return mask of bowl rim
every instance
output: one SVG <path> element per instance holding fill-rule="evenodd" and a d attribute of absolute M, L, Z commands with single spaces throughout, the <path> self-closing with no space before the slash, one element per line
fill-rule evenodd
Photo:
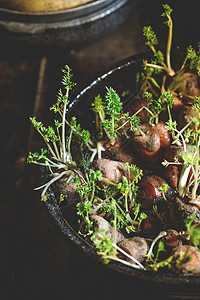
<path fill-rule="evenodd" d="M 188 275 L 177 274 L 173 272 L 169 272 L 157 271 L 159 272 L 150 271 L 138 270 L 123 264 L 113 261 L 107 265 L 110 269 L 136 279 L 143 280 L 149 283 L 163 284 L 170 285 L 192 285 L 196 287 L 200 282 L 200 276 Z M 103 263 L 97 254 L 95 248 L 86 241 L 80 236 L 78 234 L 63 217 L 61 210 L 58 204 L 56 204 L 56 198 L 52 188 L 50 186 L 49 191 L 50 197 L 49 201 L 43 202 L 44 206 L 46 207 L 49 214 L 53 219 L 53 222 L 59 227 L 67 240 L 69 240 L 84 252 L 84 254 L 88 255 L 97 262 Z M 81 88 L 77 93 L 69 108 L 69 111 L 80 101 L 82 96 L 89 90 L 97 85 L 103 80 L 112 76 L 112 74 L 131 66 L 137 63 L 141 63 L 145 59 L 151 57 L 151 52 L 145 52 L 143 53 L 137 54 L 124 59 L 119 62 L 113 66 L 113 68 L 109 69 L 98 76 L 96 76 L 94 80 L 90 80 L 90 84 L 85 84 L 85 88 Z M 46 175 L 45 170 L 41 167 L 41 172 L 43 180 Z M 178 49 L 178 50 L 174 52 L 178 55 L 183 54 L 182 50 Z"/>

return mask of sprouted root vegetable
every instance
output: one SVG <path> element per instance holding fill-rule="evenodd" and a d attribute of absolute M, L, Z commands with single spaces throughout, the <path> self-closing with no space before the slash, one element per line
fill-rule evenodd
<path fill-rule="evenodd" d="M 42 189 L 41 197 L 42 201 L 48 201 L 48 188 L 63 180 L 64 186 L 59 198 L 62 202 L 69 201 L 69 194 L 73 192 L 76 196 L 73 205 L 77 207 L 75 219 L 78 215 L 78 232 L 97 249 L 97 253 L 101 256 L 105 263 L 116 261 L 137 269 L 157 271 L 161 268 L 169 269 L 184 274 L 200 275 L 200 220 L 199 216 L 200 200 L 199 190 L 200 176 L 200 156 L 199 152 L 200 144 L 200 91 L 197 85 L 197 78 L 200 73 L 200 52 L 189 45 L 186 51 L 186 57 L 178 70 L 172 67 L 171 60 L 171 54 L 173 31 L 172 9 L 165 3 L 162 16 L 166 19 L 165 23 L 168 27 L 168 35 L 165 55 L 157 48 L 158 40 L 151 26 L 146 26 L 142 31 L 153 54 L 151 61 L 144 60 L 142 72 L 136 76 L 138 88 L 134 97 L 140 101 L 140 107 L 133 102 L 128 111 L 124 112 L 123 102 L 115 90 L 111 87 L 106 87 L 105 96 L 97 95 L 90 107 L 96 121 L 96 135 L 92 134 L 89 130 L 83 129 L 74 115 L 69 120 L 67 111 L 70 107 L 70 92 L 75 84 L 71 80 L 72 75 L 71 70 L 67 65 L 63 70 L 63 89 L 59 90 L 56 103 L 50 108 L 59 118 L 54 119 L 54 125 L 46 127 L 34 117 L 30 118 L 31 122 L 43 139 L 46 145 L 46 149 L 42 148 L 40 153 L 29 153 L 27 161 L 47 168 L 49 172 L 49 181 L 36 189 Z M 177 119 L 178 115 L 183 117 L 181 122 Z M 78 145 L 79 151 L 74 151 Z"/>

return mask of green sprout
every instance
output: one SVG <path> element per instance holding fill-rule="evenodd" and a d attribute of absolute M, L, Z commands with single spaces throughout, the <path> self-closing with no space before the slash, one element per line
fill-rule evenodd
<path fill-rule="evenodd" d="M 114 143 L 117 136 L 118 121 L 120 120 L 120 116 L 122 112 L 123 106 L 123 105 L 119 96 L 116 91 L 112 88 L 110 87 L 111 88 L 106 88 L 107 90 L 104 101 L 102 99 L 99 94 L 96 98 L 95 96 L 95 100 L 92 104 L 93 110 L 94 110 L 96 114 L 97 126 L 97 130 L 101 129 L 101 136 L 103 135 L 102 130 L 104 129 L 105 132 L 111 143 Z"/>
<path fill-rule="evenodd" d="M 187 47 L 187 58 L 189 61 L 189 66 L 191 70 L 196 70 L 199 76 L 200 76 L 200 70 L 199 66 L 200 62 L 200 53 L 199 49 L 197 52 L 191 45 Z"/>
<path fill-rule="evenodd" d="M 143 29 L 143 34 L 147 39 L 146 45 L 148 45 L 151 49 L 154 54 L 156 54 L 157 50 L 156 52 L 155 46 L 158 44 L 158 40 L 156 35 L 151 26 L 145 26 Z"/>
<path fill-rule="evenodd" d="M 168 189 L 169 189 L 169 185 L 167 184 L 163 184 L 163 185 L 159 187 L 160 192 L 161 191 L 163 199 L 167 202 L 167 200 L 166 195 L 165 195 Z"/>
<path fill-rule="evenodd" d="M 164 71 L 171 77 L 175 75 L 175 71 L 172 69 L 171 64 L 171 60 L 170 56 L 171 50 L 172 41 L 173 23 L 171 18 L 171 14 L 172 10 L 167 4 L 163 5 L 164 11 L 163 15 L 162 16 L 167 18 L 167 20 L 165 23 L 169 28 L 168 34 L 168 38 L 166 50 L 166 64 L 164 61 L 164 56 L 160 50 L 156 50 L 155 46 L 158 44 L 157 36 L 156 35 L 151 26 L 145 26 L 143 30 L 143 33 L 147 40 L 146 44 L 149 46 L 152 51 L 154 55 L 154 61 L 153 59 L 151 63 L 145 62 L 145 66 L 149 68 L 152 68 L 152 72 L 154 69 L 157 70 Z"/>
<path fill-rule="evenodd" d="M 147 110 L 149 114 L 149 124 L 153 124 L 155 125 L 159 123 L 159 117 L 162 111 L 167 111 L 168 113 L 169 118 L 169 122 L 172 123 L 172 119 L 171 110 L 172 109 L 174 104 L 174 100 L 172 94 L 169 92 L 168 91 L 163 93 L 156 99 L 154 98 L 152 93 L 148 91 L 144 93 L 147 100 L 147 109 L 146 107 L 142 107 Z"/>
<path fill-rule="evenodd" d="M 195 216 L 191 216 L 187 218 L 185 223 L 186 229 L 186 235 L 188 236 L 189 244 L 194 246 L 198 248 L 200 248 L 200 229 L 194 221 L 195 221 Z"/>

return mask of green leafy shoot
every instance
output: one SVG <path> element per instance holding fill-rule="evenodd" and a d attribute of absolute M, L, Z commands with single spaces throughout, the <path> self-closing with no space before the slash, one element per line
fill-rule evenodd
<path fill-rule="evenodd" d="M 74 182 L 77 186 L 77 192 L 79 193 L 81 200 L 81 201 L 85 201 L 85 199 L 89 200 L 92 203 L 94 199 L 95 195 L 95 193 L 98 189 L 98 182 L 102 180 L 102 175 L 100 171 L 95 171 L 91 169 L 89 169 L 89 171 L 86 177 L 86 181 L 84 182 L 82 181 L 80 177 L 75 177 L 73 180 L 73 184 Z"/>
<path fill-rule="evenodd" d="M 145 44 L 150 47 L 153 53 L 155 54 L 157 52 L 155 48 L 155 47 L 158 43 L 158 40 L 156 35 L 151 26 L 145 26 L 143 29 L 143 35 L 146 37 L 147 41 Z"/>
<path fill-rule="evenodd" d="M 155 271 L 158 271 L 160 269 L 167 269 L 171 270 L 173 267 L 173 255 L 170 255 L 170 256 L 164 259 L 159 260 L 155 259 L 153 262 L 149 263 L 148 267 L 147 269 Z M 162 252 L 166 250 L 163 247 L 164 245 L 161 240 L 158 245 L 158 251 L 157 253 L 158 255 Z M 157 254 L 156 257 L 157 259 Z"/>
<path fill-rule="evenodd" d="M 195 216 L 191 216 L 187 218 L 185 223 L 186 229 L 186 233 L 189 238 L 189 242 L 191 246 L 192 245 L 198 248 L 200 248 L 200 229 L 195 222 Z"/>
<path fill-rule="evenodd" d="M 112 260 L 119 262 L 134 268 L 137 269 L 145 269 L 143 265 L 136 259 L 112 242 L 112 241 L 106 234 L 105 230 L 96 230 L 92 236 L 91 239 L 98 251 L 98 253 L 102 258 L 105 264 L 107 264 Z M 123 256 L 128 257 L 131 262 L 125 260 L 118 257 L 117 252 L 123 254 Z"/>
<path fill-rule="evenodd" d="M 128 162 L 126 166 L 129 174 L 129 177 L 122 176 L 121 182 L 117 184 L 113 184 L 109 186 L 104 188 L 104 192 L 105 196 L 104 202 L 106 202 L 106 208 L 112 207 L 109 211 L 113 212 L 112 213 L 109 219 L 116 220 L 116 224 L 119 229 L 125 228 L 128 233 L 133 232 L 137 232 L 140 230 L 140 226 L 143 220 L 147 217 L 146 214 L 139 212 L 140 208 L 140 205 L 135 204 L 136 197 L 138 188 L 136 184 L 142 175 L 142 171 L 138 167 L 134 165 L 129 165 Z M 130 214 L 130 210 L 134 212 L 134 217 L 132 218 Z M 116 205 L 116 210 L 115 208 Z"/>
<path fill-rule="evenodd" d="M 55 129 L 51 126 L 45 127 L 41 121 L 37 121 L 35 117 L 31 117 L 30 120 L 32 124 L 36 129 L 42 137 L 46 144 L 54 160 L 60 161 L 63 163 L 71 163 L 71 154 L 67 150 L 66 141 L 71 140 L 72 136 L 72 132 L 70 132 L 70 138 L 66 136 L 66 110 L 69 103 L 69 92 L 75 84 L 71 80 L 72 75 L 71 70 L 68 66 L 65 66 L 65 69 L 62 70 L 64 75 L 63 76 L 62 83 L 65 89 L 65 93 L 60 89 L 57 96 L 57 102 L 50 109 L 59 114 L 62 118 L 61 122 L 55 119 L 54 121 Z"/>
<path fill-rule="evenodd" d="M 174 102 L 172 94 L 169 92 L 165 92 L 160 95 L 161 96 L 155 99 L 152 93 L 148 91 L 144 93 L 147 100 L 147 108 L 143 107 L 148 111 L 149 117 L 149 123 L 154 125 L 158 124 L 160 119 L 159 118 L 161 112 L 167 110 L 169 118 L 169 122 L 172 123 L 172 119 L 171 110 L 174 104 Z"/>
<path fill-rule="evenodd" d="M 164 17 L 168 19 L 165 22 L 165 23 L 169 28 L 167 44 L 166 51 L 166 62 L 168 70 L 168 74 L 171 76 L 174 76 L 175 74 L 175 73 L 171 66 L 171 58 L 170 58 L 172 42 L 173 28 L 173 24 L 171 16 L 172 10 L 168 4 L 165 4 L 164 6 L 163 4 L 164 12 L 162 15 Z"/>
<path fill-rule="evenodd" d="M 130 125 L 129 129 L 131 132 L 135 132 L 139 126 L 140 124 L 140 117 L 135 114 L 133 115 L 129 118 L 129 121 Z"/>
<path fill-rule="evenodd" d="M 167 19 L 168 20 L 164 23 L 167 24 L 167 26 L 170 26 L 171 24 L 171 14 L 173 10 L 172 10 L 168 4 L 163 4 L 164 11 L 161 15 L 162 17 L 166 17 Z"/>
<path fill-rule="evenodd" d="M 53 160 L 48 157 L 47 150 L 42 148 L 41 149 L 41 153 L 34 152 L 36 153 L 29 152 L 28 156 L 27 157 L 27 163 L 31 163 L 43 166 L 47 166 L 52 174 L 53 174 L 52 168 L 56 168 L 59 169 L 67 167 L 63 164 L 57 163 L 57 162 Z"/>
<path fill-rule="evenodd" d="M 105 97 L 104 104 L 105 119 L 103 120 L 102 125 L 105 130 L 107 135 L 112 143 L 114 143 L 115 139 L 117 136 L 117 134 L 116 130 L 118 126 L 118 123 L 116 123 L 120 120 L 120 116 L 122 112 L 123 106 L 119 96 L 113 88 L 107 88 L 107 92 Z"/>
<path fill-rule="evenodd" d="M 93 233 L 93 223 L 90 219 L 89 214 L 92 208 L 92 204 L 87 198 L 86 200 L 82 202 L 78 202 L 76 206 L 77 208 L 77 215 L 79 216 L 84 220 L 87 227 L 87 233 L 84 234 L 85 236 L 90 235 Z"/>
<path fill-rule="evenodd" d="M 95 98 L 94 102 L 92 104 L 92 109 L 96 114 L 96 126 L 97 130 L 100 134 L 100 139 L 103 135 L 102 128 L 102 123 L 103 123 L 105 119 L 104 104 L 102 99 L 99 93 Z"/>
<path fill-rule="evenodd" d="M 45 127 L 43 123 L 39 121 L 37 121 L 35 117 L 30 117 L 30 120 L 32 124 L 36 129 L 40 135 L 41 135 L 47 146 L 53 158 L 60 158 L 57 147 L 56 143 L 59 139 L 59 137 L 55 134 L 54 130 L 51 126 L 47 127 Z"/>
<path fill-rule="evenodd" d="M 161 72 L 161 71 L 165 71 L 171 77 L 175 75 L 175 73 L 171 66 L 171 61 L 170 57 L 172 41 L 173 23 L 171 18 L 171 14 L 172 10 L 169 6 L 169 5 L 165 4 L 164 6 L 163 4 L 164 12 L 162 16 L 167 18 L 167 20 L 165 23 L 169 28 L 167 44 L 166 51 L 166 62 L 165 64 L 164 57 L 164 56 L 160 50 L 156 50 L 155 46 L 157 46 L 158 42 L 157 36 L 156 35 L 151 26 L 145 26 L 143 30 L 143 34 L 147 39 L 146 45 L 148 45 L 152 51 L 154 55 L 154 59 L 152 59 L 150 63 L 146 60 L 144 64 L 144 69 L 149 70 L 151 75 L 155 70 L 157 74 Z"/>
<path fill-rule="evenodd" d="M 142 176 L 142 170 L 140 169 L 135 165 L 129 165 L 127 162 L 125 166 L 127 170 L 129 175 L 128 178 L 124 176 L 122 176 L 122 180 L 117 186 L 117 187 L 124 197 L 124 205 L 126 209 L 126 212 L 128 212 L 130 208 L 132 208 L 134 205 L 137 193 L 137 189 L 138 189 L 137 185 L 136 185 L 141 178 Z M 129 206 L 128 204 L 129 202 Z"/>
<path fill-rule="evenodd" d="M 77 203 L 77 215 L 81 217 L 85 222 L 89 231 L 85 234 L 90 236 L 93 232 L 93 223 L 90 219 L 90 214 L 92 211 L 93 204 L 97 196 L 98 187 L 97 185 L 98 181 L 102 181 L 102 175 L 100 171 L 94 171 L 90 168 L 88 171 L 87 177 L 86 175 L 87 180 L 83 182 L 80 177 L 74 177 L 72 181 L 72 183 L 76 184 L 77 185 L 77 189 L 76 190 L 79 194 L 80 198 L 80 202 Z"/>
<path fill-rule="evenodd" d="M 167 184 L 163 184 L 163 185 L 159 187 L 159 189 L 162 193 L 163 198 L 166 202 L 167 200 L 166 195 L 165 195 L 168 189 L 169 189 L 169 185 Z"/>
<path fill-rule="evenodd" d="M 61 140 L 60 145 L 62 145 L 61 152 L 62 154 L 60 159 L 68 163 L 69 163 L 72 158 L 71 155 L 71 149 L 72 137 L 75 136 L 77 140 L 81 143 L 85 144 L 88 149 L 91 153 L 91 159 L 90 157 L 91 163 L 97 154 L 100 159 L 101 153 L 105 149 L 99 144 L 95 145 L 92 140 L 89 130 L 82 129 L 80 124 L 77 124 L 77 120 L 75 116 L 72 117 L 70 121 L 66 119 L 66 115 L 67 107 L 69 103 L 69 92 L 74 85 L 71 81 L 71 76 L 68 68 L 64 74 L 63 79 L 63 83 L 67 92 L 64 95 L 60 89 L 58 93 L 57 103 L 50 108 L 56 113 L 58 112 L 62 118 L 62 123 L 55 122 L 58 126 L 62 128 L 62 134 L 59 134 Z M 96 106 L 98 106 L 97 102 L 100 101 L 100 97 L 97 96 L 96 102 Z M 66 135 L 67 130 L 69 134 Z M 68 75 L 70 78 L 67 78 Z M 67 124 L 67 129 L 66 127 Z"/>
<path fill-rule="evenodd" d="M 63 70 L 62 69 L 63 75 L 62 82 L 61 82 L 64 87 L 65 91 L 65 93 L 64 94 L 60 88 L 57 95 L 57 102 L 51 108 L 50 106 L 50 110 L 52 110 L 56 113 L 58 112 L 62 118 L 62 126 L 58 126 L 60 127 L 62 132 L 61 133 L 60 138 L 61 136 L 61 140 L 60 147 L 61 145 L 60 154 L 61 159 L 64 163 L 68 162 L 69 156 L 69 154 L 66 149 L 67 149 L 66 142 L 67 139 L 66 134 L 66 121 L 67 123 L 66 116 L 67 108 L 70 102 L 69 101 L 69 95 L 70 89 L 71 91 L 75 84 L 71 80 L 72 75 L 71 70 L 67 64 Z"/>
<path fill-rule="evenodd" d="M 132 132 L 136 131 L 140 123 L 140 119 L 137 115 L 139 111 L 135 114 L 131 116 L 127 113 L 123 113 L 123 104 L 118 94 L 114 89 L 110 87 L 111 88 L 106 88 L 107 90 L 104 101 L 99 94 L 92 104 L 92 109 L 96 114 L 97 136 L 100 143 L 104 136 L 102 131 L 104 131 L 107 137 L 108 137 L 112 144 L 114 144 L 116 138 L 118 137 L 120 130 L 123 130 L 128 123 L 130 124 L 129 128 Z M 103 150 L 103 145 L 102 148 Z"/>
<path fill-rule="evenodd" d="M 66 120 L 66 115 L 67 109 L 70 104 L 69 93 L 75 84 L 71 80 L 72 75 L 71 70 L 68 66 L 65 66 L 65 69 L 62 70 L 63 73 L 62 84 L 64 87 L 64 92 L 60 88 L 57 96 L 57 102 L 49 109 L 54 111 L 54 113 L 58 115 L 61 120 L 54 119 L 54 127 L 52 126 L 45 127 L 43 123 L 39 121 L 37 121 L 35 117 L 31 117 L 30 120 L 32 124 L 36 129 L 43 139 L 46 144 L 49 153 L 48 153 L 42 149 L 40 154 L 36 153 L 29 153 L 27 160 L 28 163 L 32 163 L 41 165 L 46 166 L 49 168 L 52 178 L 48 182 L 37 189 L 43 188 L 43 191 L 41 195 L 42 200 L 48 199 L 45 195 L 49 186 L 54 182 L 64 176 L 70 179 L 73 173 L 73 167 L 76 163 L 72 159 L 71 149 L 72 139 L 76 138 L 77 139 L 81 140 L 81 142 L 85 144 L 92 153 L 92 158 L 97 154 L 97 150 L 91 140 L 90 132 L 87 130 L 81 128 L 80 124 L 77 124 L 76 117 L 72 117 L 71 121 Z M 98 148 L 100 153 L 102 150 L 100 145 Z M 63 171 L 58 172 L 59 168 Z"/>
<path fill-rule="evenodd" d="M 97 212 L 101 214 L 109 214 L 109 221 L 113 228 L 123 229 L 127 231 L 128 234 L 132 232 L 137 232 L 140 230 L 140 226 L 142 222 L 147 216 L 144 212 L 140 212 L 140 205 L 135 205 L 135 200 L 137 192 L 137 183 L 142 175 L 142 171 L 138 167 L 134 165 L 130 165 L 127 163 L 126 165 L 128 177 L 123 176 L 119 184 L 115 184 L 109 181 L 102 176 L 101 172 L 89 169 L 86 176 L 87 181 L 83 182 L 79 177 L 74 178 L 73 181 L 77 186 L 77 191 L 80 196 L 80 204 L 77 205 L 78 211 L 78 215 L 82 217 L 88 225 L 90 223 L 89 213 Z M 99 196 L 103 199 L 103 202 L 95 203 Z M 133 208 L 134 215 L 133 219 L 130 215 L 131 208 Z M 89 212 L 87 210 L 88 206 L 93 209 Z M 84 206 L 85 201 L 87 202 L 87 207 Z M 91 231 L 87 233 L 91 236 Z M 94 203 L 94 208 L 91 207 Z"/>
<path fill-rule="evenodd" d="M 157 98 L 159 99 L 154 99 L 152 93 L 150 92 L 145 92 L 145 96 L 147 99 L 147 104 L 149 116 L 149 123 L 152 124 L 158 124 L 159 120 L 159 116 L 162 111 L 166 109 L 164 104 L 163 99 L 162 97 Z"/>
<path fill-rule="evenodd" d="M 98 254 L 102 256 L 103 259 L 105 264 L 108 264 L 112 258 L 116 257 L 116 251 L 111 240 L 106 234 L 105 230 L 100 230 L 102 231 L 96 230 L 92 236 L 91 239 L 93 242 L 98 251 Z M 99 236 L 100 234 L 104 236 L 103 237 L 102 236 L 100 240 Z"/>
<path fill-rule="evenodd" d="M 197 72 L 200 77 L 200 67 L 199 69 L 200 63 L 200 53 L 199 49 L 197 52 L 191 45 L 187 47 L 187 58 L 189 61 L 189 66 L 191 70 L 193 70 L 197 71 Z"/>
<path fill-rule="evenodd" d="M 155 238 L 152 242 L 148 252 L 146 256 L 146 260 L 147 262 L 156 263 L 160 252 L 165 250 L 164 249 L 162 243 L 160 243 L 160 250 L 158 247 L 158 252 L 156 256 L 155 257 L 154 250 L 153 252 L 155 246 L 159 240 L 167 234 L 166 231 L 161 231 Z"/>

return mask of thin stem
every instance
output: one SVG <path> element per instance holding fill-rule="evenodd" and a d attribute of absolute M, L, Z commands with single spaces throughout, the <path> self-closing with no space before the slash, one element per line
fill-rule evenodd
<path fill-rule="evenodd" d="M 175 128 L 173 129 L 175 133 L 176 132 L 179 134 L 176 134 L 178 135 L 173 138 L 177 138 L 177 136 L 180 136 L 183 144 L 184 152 L 188 151 L 187 150 L 187 148 L 185 140 L 181 132 Z"/>
<path fill-rule="evenodd" d="M 67 151 L 70 153 L 71 144 L 73 132 L 73 130 L 75 129 L 71 128 L 68 141 Z"/>
<path fill-rule="evenodd" d="M 118 246 L 114 244 L 112 245 L 120 252 L 131 260 L 142 269 L 144 269 L 144 267 L 139 261 L 129 254 L 122 249 Z"/>
<path fill-rule="evenodd" d="M 56 128 L 58 139 L 60 151 L 59 159 L 63 156 L 62 149 L 62 144 L 59 130 L 57 126 L 56 127 Z"/>
<path fill-rule="evenodd" d="M 181 197 L 185 196 L 185 192 L 187 188 L 187 183 L 189 174 L 191 169 L 191 165 L 183 165 L 183 166 L 180 177 L 178 186 L 179 196 Z"/>
<path fill-rule="evenodd" d="M 90 200 L 91 204 L 93 202 L 95 194 L 95 184 L 93 181 L 92 186 L 92 190 Z"/>
<path fill-rule="evenodd" d="M 102 157 L 101 154 L 102 151 L 105 151 L 104 147 L 102 146 L 102 142 L 98 141 L 97 144 L 97 149 L 98 159 L 100 159 Z"/>
<path fill-rule="evenodd" d="M 40 130 L 41 129 L 36 128 L 36 129 L 40 135 L 41 135 L 45 142 L 49 150 L 54 158 L 56 158 L 56 155 L 49 143 L 46 138 Z"/>
<path fill-rule="evenodd" d="M 92 163 L 97 153 L 97 149 L 91 149 L 93 150 L 88 149 L 93 152 L 92 153 L 90 160 L 90 163 Z"/>
<path fill-rule="evenodd" d="M 154 117 L 154 115 L 150 109 L 148 107 L 144 106 L 142 107 L 139 109 L 138 109 L 136 113 L 131 116 L 132 117 L 137 115 L 138 114 L 144 109 L 153 117 Z M 123 128 L 126 124 L 130 122 L 130 119 L 127 119 L 123 124 L 116 129 L 116 131 L 118 131 Z"/>
<path fill-rule="evenodd" d="M 135 264 L 132 263 L 119 258 L 114 256 L 108 255 L 103 255 L 102 253 L 98 253 L 100 254 L 106 258 L 112 260 L 119 262 L 125 265 L 127 265 L 136 269 L 143 269 L 145 270 L 144 266 L 140 267 L 139 265 Z"/>
<path fill-rule="evenodd" d="M 125 200 L 125 208 L 126 212 L 129 212 L 128 203 L 128 197 L 127 192 L 124 196 Z"/>
<path fill-rule="evenodd" d="M 63 172 L 58 175 L 57 175 L 43 186 L 35 189 L 43 188 L 44 186 L 44 188 L 41 195 L 41 200 L 44 201 L 46 192 L 47 192 L 47 190 L 51 185 L 52 184 L 56 181 L 58 180 L 68 173 L 69 172 L 65 171 Z"/>
<path fill-rule="evenodd" d="M 117 238 L 116 240 L 117 232 L 117 214 L 116 203 L 114 200 L 114 220 L 113 235 L 113 245 L 116 245 L 116 242 Z"/>
<path fill-rule="evenodd" d="M 65 138 L 66 140 L 65 132 L 65 128 L 66 114 L 66 110 L 68 102 L 69 90 L 69 88 L 67 88 L 66 93 L 66 101 L 65 101 L 63 110 L 62 123 L 63 124 L 62 127 L 62 144 L 63 148 L 62 146 L 63 152 L 63 161 L 66 162 L 66 156 L 67 158 L 66 149 L 66 143 Z"/>
<path fill-rule="evenodd" d="M 192 189 L 192 199 L 195 199 L 197 195 L 196 194 L 199 184 L 198 182 L 199 166 L 199 149 L 200 141 L 200 137 L 198 138 L 198 142 L 197 144 L 195 153 L 193 159 L 194 157 L 196 158 L 195 161 L 196 161 L 195 168 L 194 173 L 193 171 L 194 177 L 194 185 Z"/>
<path fill-rule="evenodd" d="M 59 160 L 61 159 L 60 156 L 56 142 L 53 142 L 53 147 L 54 145 L 55 152 Z"/>
<path fill-rule="evenodd" d="M 167 109 L 170 123 L 172 123 L 172 118 L 171 111 L 169 105 L 167 105 Z"/>
<path fill-rule="evenodd" d="M 118 208 L 125 218 L 132 224 L 133 224 L 133 220 L 131 218 L 129 213 L 127 214 L 125 214 L 125 213 L 121 207 L 116 201 L 114 198 L 113 198 L 115 201 Z M 121 221 L 125 224 L 123 221 L 123 220 Z"/>
<path fill-rule="evenodd" d="M 161 231 L 158 235 L 153 241 L 146 256 L 148 260 L 149 258 L 150 260 L 151 254 L 152 256 L 153 249 L 158 240 L 163 237 L 167 235 L 167 232 L 165 231 Z"/>
<path fill-rule="evenodd" d="M 172 41 L 173 25 L 173 23 L 171 18 L 168 14 L 167 16 L 169 21 L 169 29 L 167 45 L 166 50 L 166 63 L 167 61 L 168 72 L 166 72 L 170 75 L 168 76 L 174 76 L 175 74 L 175 73 L 171 66 L 171 62 L 170 57 Z"/>
<path fill-rule="evenodd" d="M 157 65 L 155 64 L 147 63 L 146 66 L 147 66 L 159 69 L 167 71 L 167 68 L 164 66 Z"/>
<path fill-rule="evenodd" d="M 165 73 L 163 76 L 163 77 L 161 89 L 161 94 L 164 94 L 165 92 L 165 87 L 166 79 L 167 77 Z"/>

